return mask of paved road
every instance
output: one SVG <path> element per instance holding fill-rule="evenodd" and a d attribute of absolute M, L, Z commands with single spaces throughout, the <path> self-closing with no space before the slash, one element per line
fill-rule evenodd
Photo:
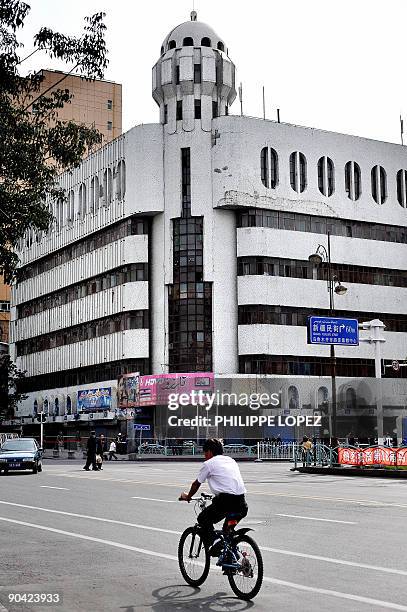
<path fill-rule="evenodd" d="M 134 463 L 105 463 L 103 472 L 82 472 L 81 464 L 50 461 L 45 464 L 43 474 L 0 476 L 0 612 L 19 610 L 82 612 L 93 609 L 99 612 L 152 610 L 158 612 L 181 610 L 241 611 L 250 609 L 278 612 L 297 612 L 302 609 L 320 612 L 407 610 L 406 522 L 407 512 L 407 484 L 402 482 L 298 474 L 290 472 L 288 464 L 240 464 L 247 488 L 250 511 L 245 523 L 255 529 L 254 536 L 262 546 L 266 577 L 261 592 L 251 604 L 236 600 L 226 580 L 214 570 L 200 590 L 185 586 L 179 572 L 176 557 L 179 533 L 194 520 L 193 506 L 175 501 L 178 495 L 196 475 L 198 464 Z M 9 604 L 9 593 L 61 593 L 62 605 L 39 606 Z"/>

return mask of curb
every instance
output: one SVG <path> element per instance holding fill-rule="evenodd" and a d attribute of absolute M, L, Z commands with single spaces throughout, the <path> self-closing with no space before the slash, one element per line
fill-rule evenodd
<path fill-rule="evenodd" d="M 407 479 L 407 470 L 390 470 L 374 468 L 370 469 L 351 468 L 309 467 L 296 467 L 291 471 L 297 471 L 301 473 L 327 475 L 338 475 L 348 477 L 369 477 L 392 478 Z"/>

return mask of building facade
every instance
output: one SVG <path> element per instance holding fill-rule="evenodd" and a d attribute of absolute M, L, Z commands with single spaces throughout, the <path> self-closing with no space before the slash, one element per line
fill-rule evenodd
<path fill-rule="evenodd" d="M 347 294 L 336 298 L 336 314 L 364 321 L 379 317 L 385 324 L 382 358 L 403 361 L 407 356 L 407 154 L 404 146 L 228 113 L 236 96 L 235 69 L 224 40 L 192 13 L 191 20 L 176 27 L 165 39 L 153 71 L 153 97 L 159 107 L 159 123 L 135 127 L 87 158 L 79 168 L 60 177 L 67 194 L 66 202 L 49 202 L 55 217 L 54 227 L 22 251 L 18 284 L 12 289 L 12 351 L 19 367 L 28 371 L 24 387 L 28 397 L 18 412 L 29 421 L 34 412 L 44 409 L 53 421 L 86 421 L 76 402 L 79 389 L 110 388 L 112 393 L 111 410 L 105 410 L 102 418 L 108 423 L 117 418 L 116 390 L 118 376 L 123 373 L 214 372 L 216 376 L 238 379 L 278 376 L 286 380 L 285 401 L 294 411 L 306 406 L 311 412 L 330 402 L 330 377 L 329 347 L 307 344 L 307 316 L 329 314 L 326 267 L 314 268 L 307 258 L 330 236 L 333 273 L 347 286 Z M 375 375 L 373 347 L 367 342 L 355 347 L 336 346 L 339 397 L 348 397 L 344 410 L 357 410 L 357 386 Z M 384 403 L 386 427 L 401 438 L 406 394 L 406 367 L 387 380 Z M 292 377 L 302 380 L 293 392 Z"/>
<path fill-rule="evenodd" d="M 87 80 L 76 75 L 53 70 L 44 69 L 40 72 L 44 78 L 40 86 L 39 95 L 57 88 L 68 89 L 73 96 L 72 102 L 58 111 L 58 118 L 62 121 L 73 121 L 77 123 L 83 123 L 89 126 L 94 126 L 102 135 L 104 144 L 118 137 L 122 132 L 122 85 L 117 83 L 98 79 L 92 80 Z"/>

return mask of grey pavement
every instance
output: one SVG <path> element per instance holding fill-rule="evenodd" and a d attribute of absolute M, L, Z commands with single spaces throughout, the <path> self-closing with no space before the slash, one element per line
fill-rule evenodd
<path fill-rule="evenodd" d="M 266 578 L 259 594 L 250 604 L 240 601 L 233 594 L 226 579 L 214 569 L 201 589 L 193 589 L 183 582 L 176 559 L 179 534 L 195 519 L 193 505 L 175 501 L 195 477 L 198 467 L 196 463 L 171 464 L 163 462 L 145 463 L 105 462 L 103 472 L 84 472 L 78 462 L 47 461 L 41 475 L 12 474 L 0 477 L 0 612 L 18 610 L 75 612 L 93 610 L 101 612 L 151 610 L 158 612 L 182 610 L 238 611 L 250 609 L 295 612 L 306 609 L 314 612 L 341 611 L 407 610 L 406 524 L 407 498 L 405 482 L 380 479 L 366 480 L 293 473 L 288 464 L 240 463 L 248 491 L 249 514 L 243 522 L 254 529 L 253 535 L 262 548 Z M 62 604 L 34 605 L 9 603 L 13 593 L 60 593 Z"/>

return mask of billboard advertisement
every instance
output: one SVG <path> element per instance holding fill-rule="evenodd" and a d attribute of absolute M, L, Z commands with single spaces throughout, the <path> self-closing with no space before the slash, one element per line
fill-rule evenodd
<path fill-rule="evenodd" d="M 141 376 L 137 373 L 125 374 L 120 377 L 118 383 L 118 407 L 123 410 L 129 408 L 144 407 L 168 404 L 168 396 L 173 393 L 191 393 L 191 391 L 199 391 L 212 392 L 214 387 L 214 376 L 212 372 L 203 372 L 201 373 L 178 373 L 151 375 L 145 375 Z"/>
<path fill-rule="evenodd" d="M 97 409 L 108 410 L 112 408 L 112 400 L 111 387 L 107 388 L 87 389 L 82 390 L 78 390 L 77 403 L 78 411 L 92 411 Z"/>
<path fill-rule="evenodd" d="M 212 393 L 214 385 L 214 376 L 212 372 L 204 372 L 202 373 L 178 373 L 141 376 L 139 382 L 139 406 L 168 405 L 168 398 L 170 394 L 179 394 L 184 393 L 189 394 L 193 391 L 201 391 Z"/>

